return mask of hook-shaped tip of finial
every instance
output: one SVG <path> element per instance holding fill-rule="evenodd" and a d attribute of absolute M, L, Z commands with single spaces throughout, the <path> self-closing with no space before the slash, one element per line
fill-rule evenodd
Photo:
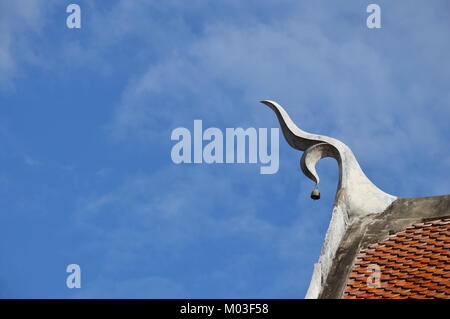
<path fill-rule="evenodd" d="M 269 107 L 273 109 L 274 111 L 280 108 L 281 106 L 276 103 L 276 102 L 269 100 L 261 100 L 260 103 L 264 104 Z"/>
<path fill-rule="evenodd" d="M 315 144 L 323 141 L 320 136 L 311 134 L 304 131 L 299 128 L 292 120 L 288 114 L 281 105 L 274 101 L 270 100 L 262 100 L 261 103 L 266 105 L 274 111 L 280 123 L 282 130 L 284 136 L 289 145 L 296 149 L 304 151 L 309 147 Z"/>

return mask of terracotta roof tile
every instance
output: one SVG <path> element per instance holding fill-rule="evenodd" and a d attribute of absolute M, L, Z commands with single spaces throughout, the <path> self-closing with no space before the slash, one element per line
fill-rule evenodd
<path fill-rule="evenodd" d="M 393 299 L 411 298 L 418 299 L 438 298 L 445 299 L 450 299 L 450 218 L 446 218 L 412 225 L 405 230 L 391 235 L 385 240 L 369 246 L 358 254 L 344 291 L 343 298 L 357 298 L 370 299 L 374 298 Z M 377 273 L 373 271 L 374 264 L 379 272 L 379 281 L 377 281 Z"/>

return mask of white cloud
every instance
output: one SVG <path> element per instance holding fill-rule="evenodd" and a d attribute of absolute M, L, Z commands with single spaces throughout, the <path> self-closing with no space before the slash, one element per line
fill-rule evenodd
<path fill-rule="evenodd" d="M 448 100 L 438 97 L 447 91 L 445 87 L 450 80 L 448 59 L 444 59 L 442 53 L 450 51 L 450 43 L 443 38 L 450 22 L 442 19 L 439 7 L 447 4 L 441 3 L 433 8 L 427 7 L 414 27 L 406 28 L 412 24 L 401 3 L 384 5 L 387 18 L 383 29 L 376 31 L 354 26 L 358 17 L 366 12 L 355 5 L 331 6 L 314 10 L 314 6 L 299 10 L 282 20 L 259 21 L 256 15 L 249 18 L 248 23 L 224 22 L 210 22 L 204 26 L 204 30 L 191 40 L 176 54 L 167 55 L 161 62 L 150 64 L 147 70 L 130 82 L 116 111 L 112 126 L 115 136 L 136 137 L 148 142 L 165 140 L 171 128 L 184 125 L 197 118 L 230 127 L 244 124 L 254 126 L 275 125 L 274 121 L 268 122 L 269 112 L 256 104 L 258 100 L 268 98 L 280 101 L 287 108 L 299 125 L 309 131 L 336 137 L 349 144 L 365 167 L 376 165 L 381 173 L 373 178 L 384 182 L 382 177 L 387 171 L 397 175 L 405 175 L 409 171 L 418 149 L 428 149 L 427 154 L 420 154 L 422 163 L 430 161 L 431 154 L 440 154 L 433 164 L 442 166 L 448 136 L 445 132 L 447 126 L 442 119 L 448 117 Z M 411 180 L 399 180 L 392 188 L 398 195 L 405 195 Z M 394 167 L 389 159 L 399 157 L 403 161 Z M 408 12 L 414 9 L 417 15 L 417 6 L 408 6 Z M 423 48 L 422 40 L 427 42 L 427 49 Z"/>
<path fill-rule="evenodd" d="M 0 4 L 0 28 L 1 32 L 0 39 L 0 90 L 10 90 L 14 89 L 14 79 L 21 76 L 25 76 L 23 68 L 23 65 L 27 63 L 40 63 L 32 44 L 36 43 L 34 38 L 41 33 L 46 23 L 45 17 L 48 13 L 47 9 L 51 6 L 54 1 L 24 0 L 18 0 L 16 1 L 2 1 Z"/>
<path fill-rule="evenodd" d="M 271 197 L 264 195 L 267 190 L 259 181 L 257 170 L 254 175 L 243 169 L 238 175 L 206 168 L 172 166 L 149 176 L 140 175 L 130 179 L 110 193 L 84 199 L 75 217 L 76 225 L 89 233 L 89 249 L 97 246 L 100 277 L 91 279 L 95 282 L 86 293 L 95 296 L 111 295 L 106 287 L 127 285 L 126 274 L 130 272 L 171 281 L 178 277 L 177 288 L 169 297 L 192 297 L 193 291 L 215 291 L 219 297 L 247 294 L 257 275 L 268 271 L 273 277 L 267 278 L 263 285 L 266 289 L 267 295 L 282 296 L 283 292 L 277 288 L 270 294 L 270 286 L 283 286 L 295 266 L 300 268 L 301 275 L 296 284 L 289 283 L 292 295 L 301 296 L 301 291 L 309 280 L 311 261 L 311 252 L 319 249 L 305 246 L 306 239 L 316 238 L 319 246 L 322 234 L 317 220 L 307 214 L 295 217 L 292 223 L 275 225 L 264 215 L 265 207 L 272 207 L 273 203 L 286 200 L 275 194 Z M 274 211 L 269 214 L 288 214 L 297 215 L 294 205 L 288 205 L 280 211 Z M 197 262 L 205 263 L 181 278 L 175 274 L 184 271 Z M 271 270 L 265 270 L 272 263 L 278 267 Z M 195 282 L 197 289 L 188 286 L 190 281 Z M 117 291 L 117 296 L 126 295 L 125 291 Z M 242 276 L 239 280 L 231 276 Z"/>

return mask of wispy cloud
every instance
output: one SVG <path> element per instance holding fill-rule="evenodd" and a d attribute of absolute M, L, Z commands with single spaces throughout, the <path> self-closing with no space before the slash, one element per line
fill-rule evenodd
<path fill-rule="evenodd" d="M 19 0 L 17 1 L 3 1 L 0 5 L 0 28 L 1 32 L 0 41 L 0 90 L 7 91 L 14 89 L 14 79 L 21 77 L 25 77 L 27 73 L 23 69 L 23 65 L 29 63 L 36 63 L 40 60 L 33 47 L 36 42 L 36 36 L 40 35 L 46 23 L 45 17 L 49 15 L 47 10 L 54 2 L 53 0 L 49 1 L 29 0 Z"/>
<path fill-rule="evenodd" d="M 294 285 L 285 279 L 292 271 L 290 264 L 307 279 L 311 270 L 306 257 L 309 249 L 302 244 L 306 238 L 316 237 L 319 243 L 322 234 L 317 223 L 309 218 L 298 219 L 292 224 L 274 224 L 270 221 L 273 217 L 266 217 L 261 213 L 270 202 L 283 200 L 277 195 L 267 199 L 264 188 L 258 185 L 258 179 L 245 171 L 240 173 L 241 178 L 213 169 L 206 170 L 196 167 L 185 168 L 174 166 L 148 176 L 140 175 L 128 180 L 115 191 L 83 200 L 76 216 L 77 225 L 91 234 L 96 239 L 89 244 L 102 248 L 102 254 L 97 256 L 100 261 L 101 275 L 96 280 L 109 280 L 108 284 L 102 286 L 101 292 L 92 284 L 93 291 L 87 290 L 88 295 L 97 292 L 102 296 L 124 296 L 125 292 L 112 293 L 104 287 L 128 285 L 128 278 L 118 278 L 117 273 L 141 273 L 170 282 L 176 277 L 178 288 L 169 293 L 170 297 L 193 297 L 189 284 L 204 285 L 203 291 L 211 292 L 209 286 L 214 285 L 218 296 L 252 295 L 251 285 L 257 284 L 258 276 L 267 276 L 263 285 L 267 295 L 280 296 L 284 293 L 276 289 L 271 292 L 269 286 L 280 285 L 283 281 L 289 282 L 292 296 L 299 295 L 307 280 L 299 281 Z M 238 278 L 231 278 L 242 272 L 244 286 L 240 287 Z M 151 287 L 140 292 L 140 297 L 145 297 L 147 292 L 152 296 Z M 283 215 L 295 211 L 295 207 L 283 208 Z M 201 265 L 203 258 L 207 258 L 211 261 Z M 274 210 L 271 214 L 281 214 Z M 180 276 L 175 275 L 174 271 L 179 272 Z"/>
<path fill-rule="evenodd" d="M 310 131 L 338 137 L 351 146 L 364 166 L 377 165 L 383 173 L 373 176 L 382 183 L 386 170 L 395 175 L 405 175 L 420 157 L 424 169 L 429 162 L 447 170 L 444 160 L 448 131 L 443 119 L 449 116 L 449 100 L 445 84 L 450 82 L 450 63 L 441 54 L 450 50 L 450 41 L 443 41 L 449 22 L 442 13 L 446 3 L 441 1 L 435 7 L 427 7 L 412 28 L 400 4 L 383 4 L 386 15 L 385 27 L 379 31 L 368 30 L 362 22 L 359 27 L 353 27 L 358 19 L 364 20 L 364 5 L 330 5 L 314 12 L 314 5 L 299 4 L 295 13 L 280 20 L 261 21 L 256 13 L 247 13 L 249 23 L 210 21 L 181 51 L 167 56 L 160 62 L 151 62 L 145 72 L 132 80 L 124 92 L 113 121 L 114 136 L 129 136 L 151 141 L 163 139 L 169 129 L 197 117 L 230 126 L 245 123 L 253 125 L 273 125 L 264 110 L 255 105 L 262 98 L 276 99 L 285 105 L 301 126 Z M 406 195 L 412 182 L 398 179 L 390 191 Z M 434 35 L 426 38 L 427 50 L 420 50 L 424 33 Z M 391 158 L 399 158 L 399 166 L 390 166 Z M 418 154 L 416 150 L 425 148 L 430 152 Z M 409 6 L 410 14 L 418 6 Z"/>

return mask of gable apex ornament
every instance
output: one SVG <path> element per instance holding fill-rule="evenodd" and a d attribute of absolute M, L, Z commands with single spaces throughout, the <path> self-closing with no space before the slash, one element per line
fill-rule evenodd
<path fill-rule="evenodd" d="M 293 148 L 304 152 L 300 160 L 300 167 L 304 174 L 316 184 L 311 196 L 314 199 L 320 199 L 320 194 L 318 187 L 320 180 L 315 168 L 318 161 L 323 158 L 330 157 L 336 159 L 339 167 L 339 179 L 335 201 L 335 206 L 344 206 L 349 219 L 364 217 L 364 216 L 383 212 L 397 197 L 386 193 L 373 184 L 364 173 L 350 148 L 345 144 L 337 139 L 321 135 L 313 134 L 301 130 L 292 120 L 284 108 L 274 101 L 264 100 L 260 102 L 271 108 L 275 113 L 279 121 L 284 136 L 289 145 Z"/>
<path fill-rule="evenodd" d="M 450 207 L 450 195 L 426 197 L 406 198 L 398 198 L 384 192 L 374 185 L 363 172 L 350 148 L 339 140 L 330 137 L 308 133 L 300 129 L 291 119 L 285 110 L 275 102 L 267 100 L 261 102 L 270 107 L 277 116 L 285 138 L 291 147 L 304 152 L 300 161 L 301 171 L 316 184 L 311 197 L 316 200 L 321 196 L 317 187 L 320 180 L 315 168 L 318 161 L 323 158 L 330 157 L 336 159 L 339 167 L 339 179 L 336 196 L 334 201 L 331 218 L 318 261 L 314 265 L 311 280 L 305 298 L 309 299 L 326 298 L 342 298 L 350 281 L 350 276 L 354 264 L 361 251 L 387 239 L 393 234 L 401 232 L 413 224 L 422 223 L 426 220 L 447 217 Z"/>

